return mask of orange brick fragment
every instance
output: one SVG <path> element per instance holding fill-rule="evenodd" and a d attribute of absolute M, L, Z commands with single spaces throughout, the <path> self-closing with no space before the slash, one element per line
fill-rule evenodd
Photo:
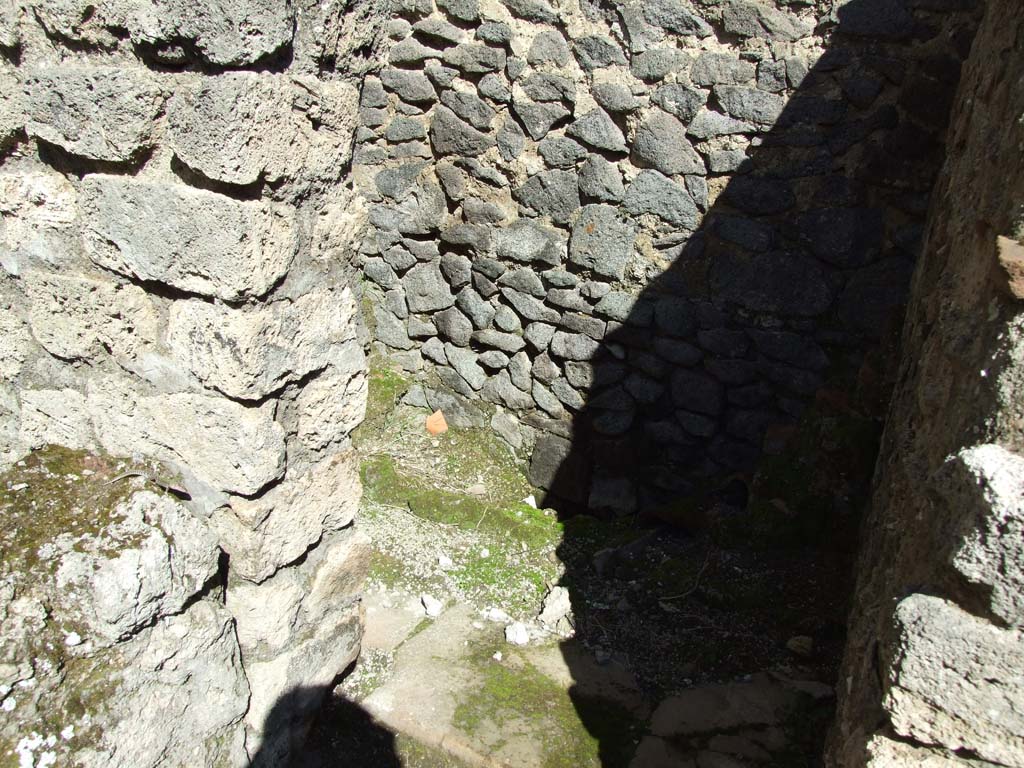
<path fill-rule="evenodd" d="M 426 429 L 429 434 L 434 435 L 440 435 L 448 430 L 448 424 L 441 410 L 438 410 L 426 418 Z"/>

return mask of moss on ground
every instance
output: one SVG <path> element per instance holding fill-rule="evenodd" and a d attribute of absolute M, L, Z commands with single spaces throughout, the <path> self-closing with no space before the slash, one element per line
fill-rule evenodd
<path fill-rule="evenodd" d="M 364 420 L 352 435 L 353 443 L 360 448 L 372 439 L 380 436 L 385 430 L 400 399 L 409 388 L 410 382 L 393 365 L 378 356 L 370 356 L 369 365 L 367 402 Z"/>
<path fill-rule="evenodd" d="M 453 721 L 455 726 L 470 735 L 480 734 L 492 724 L 506 723 L 510 720 L 522 721 L 533 737 L 542 740 L 544 768 L 578 768 L 586 766 L 614 768 L 628 764 L 640 732 L 640 725 L 630 712 L 617 703 L 601 698 L 580 696 L 574 689 L 568 691 L 540 672 L 520 655 L 510 652 L 506 662 L 492 661 L 493 648 L 482 646 L 474 651 L 473 657 L 480 670 L 483 685 L 457 706 Z"/>

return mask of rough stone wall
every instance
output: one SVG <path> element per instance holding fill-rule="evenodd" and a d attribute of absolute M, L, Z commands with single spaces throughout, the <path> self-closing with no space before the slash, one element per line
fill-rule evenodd
<path fill-rule="evenodd" d="M 830 766 L 970 765 L 1024 765 L 1024 550 L 1024 438 L 1021 394 L 1024 383 L 1024 95 L 1024 20 L 1017 0 L 992 0 L 964 71 L 948 138 L 949 154 L 933 195 L 922 259 L 916 270 L 903 341 L 903 360 L 878 463 L 872 511 L 867 519 L 846 657 L 838 681 L 839 713 L 829 752 Z"/>
<path fill-rule="evenodd" d="M 939 166 L 950 99 L 976 23 L 973 2 L 858 0 L 783 3 L 760 0 L 549 3 L 532 0 L 407 0 L 389 25 L 389 65 L 362 88 L 355 177 L 370 206 L 371 231 L 361 247 L 376 338 L 390 357 L 423 376 L 427 402 L 466 422 L 490 421 L 513 447 L 532 457 L 531 479 L 556 501 L 614 513 L 654 507 L 756 464 L 766 434 L 788 427 L 829 377 L 852 378 L 902 311 L 932 181 Z"/>
<path fill-rule="evenodd" d="M 365 217 L 347 181 L 361 76 L 376 63 L 375 47 L 385 10 L 383 3 L 258 0 L 166 3 L 148 0 L 0 1 L 0 456 L 5 464 L 44 444 L 156 458 L 181 474 L 191 505 L 228 557 L 225 604 L 249 691 L 245 704 L 245 750 L 277 765 L 293 734 L 322 691 L 357 654 L 360 635 L 359 603 L 349 585 L 365 564 L 365 541 L 352 525 L 361 492 L 348 435 L 363 417 L 367 381 L 349 264 Z M 283 711 L 274 709 L 286 693 L 308 690 Z M 276 743 L 265 743 L 262 733 L 274 711 Z"/>

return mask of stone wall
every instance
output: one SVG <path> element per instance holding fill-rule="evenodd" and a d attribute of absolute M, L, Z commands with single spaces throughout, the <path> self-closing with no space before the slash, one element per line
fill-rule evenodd
<path fill-rule="evenodd" d="M 1024 383 L 1024 123 L 1024 20 L 1017 0 L 990 0 L 957 96 L 948 141 L 949 152 L 933 196 L 922 259 L 916 271 L 903 339 L 903 360 L 878 463 L 872 510 L 867 518 L 846 656 L 838 681 L 839 713 L 829 753 L 829 765 L 851 768 L 862 766 L 1024 765 L 1024 550 L 1024 438 L 1021 394 Z"/>
<path fill-rule="evenodd" d="M 386 354 L 423 378 L 426 403 L 471 424 L 486 420 L 531 462 L 531 481 L 551 491 L 546 502 L 613 513 L 652 508 L 756 465 L 766 435 L 786 430 L 827 380 L 854 381 L 877 342 L 899 322 L 957 78 L 977 20 L 973 2 L 920 0 L 620 2 L 501 0 L 405 0 L 389 25 L 388 66 L 362 87 L 354 173 L 373 226 L 361 247 L 375 337 Z"/>
<path fill-rule="evenodd" d="M 267 744 L 262 734 L 278 700 L 293 690 L 321 691 L 356 657 L 360 636 L 359 606 L 354 587 L 365 561 L 365 539 L 352 527 L 361 489 L 348 435 L 362 418 L 366 392 L 365 361 L 353 290 L 351 260 L 365 216 L 348 180 L 361 77 L 373 65 L 384 8 L 372 3 L 258 0 L 201 3 L 140 0 L 3 0 L 0 4 L 0 461 L 7 465 L 45 444 L 155 459 L 179 473 L 191 507 L 228 558 L 218 577 L 224 583 L 229 639 L 243 663 L 245 751 L 274 766 L 288 749 L 293 729 L 317 703 L 317 695 L 300 696 Z"/>

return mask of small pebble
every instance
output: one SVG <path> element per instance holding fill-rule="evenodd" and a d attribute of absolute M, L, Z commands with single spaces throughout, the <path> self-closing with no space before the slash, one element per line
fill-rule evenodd
<path fill-rule="evenodd" d="M 72 632 L 66 634 L 64 642 L 66 646 L 71 647 L 77 646 L 82 643 L 82 639 L 80 635 L 76 632 L 72 631 Z"/>
<path fill-rule="evenodd" d="M 454 564 L 453 560 L 449 557 L 445 555 L 440 555 L 438 558 L 438 564 L 440 568 L 446 570 L 452 568 Z"/>
<path fill-rule="evenodd" d="M 480 557 L 485 559 L 489 557 L 490 553 L 488 548 L 482 548 L 480 551 Z"/>
<path fill-rule="evenodd" d="M 505 628 L 505 640 L 512 645 L 521 646 L 528 644 L 529 640 L 529 633 L 527 628 L 522 622 L 516 622 Z"/>
<path fill-rule="evenodd" d="M 443 603 L 439 600 L 430 595 L 425 594 L 421 596 L 421 601 L 428 617 L 437 617 L 443 612 Z"/>
<path fill-rule="evenodd" d="M 28 488 L 28 483 L 18 483 L 10 486 L 10 490 L 15 491 L 20 491 Z"/>
<path fill-rule="evenodd" d="M 496 661 L 499 662 L 503 660 L 503 655 L 501 651 L 497 651 L 493 654 L 492 658 Z"/>

